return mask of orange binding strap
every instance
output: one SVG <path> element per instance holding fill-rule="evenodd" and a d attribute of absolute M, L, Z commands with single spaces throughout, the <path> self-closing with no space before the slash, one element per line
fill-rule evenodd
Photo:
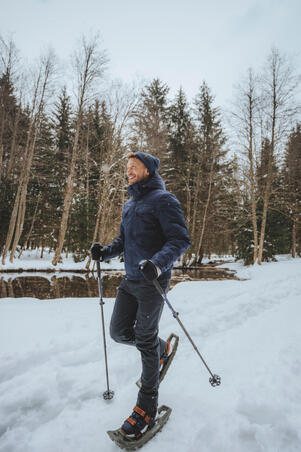
<path fill-rule="evenodd" d="M 130 423 L 133 427 L 136 423 L 136 420 L 133 419 L 129 417 L 129 418 L 126 419 L 126 422 Z"/>
<path fill-rule="evenodd" d="M 146 413 L 146 412 L 137 406 L 135 406 L 134 409 L 134 411 L 143 417 L 145 417 Z"/>

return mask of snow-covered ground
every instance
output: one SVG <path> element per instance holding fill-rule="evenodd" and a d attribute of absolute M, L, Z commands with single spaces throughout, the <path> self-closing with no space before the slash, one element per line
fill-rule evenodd
<path fill-rule="evenodd" d="M 160 403 L 170 405 L 173 410 L 170 418 L 163 431 L 144 447 L 145 452 L 261 452 L 296 452 L 301 450 L 301 260 L 286 257 L 275 263 L 265 264 L 261 267 L 245 268 L 236 263 L 230 266 L 238 271 L 239 276 L 251 279 L 243 281 L 186 282 L 176 285 L 168 296 L 213 372 L 222 376 L 222 386 L 213 389 L 208 382 L 208 373 L 166 305 L 160 325 L 160 334 L 166 338 L 172 330 L 181 337 L 177 354 L 167 376 L 160 387 Z M 118 448 L 106 434 L 106 430 L 117 428 L 130 413 L 136 399 L 137 390 L 135 382 L 140 372 L 140 358 L 136 349 L 117 344 L 107 338 L 111 389 L 115 391 L 115 398 L 109 402 L 103 400 L 102 393 L 106 388 L 99 303 L 97 299 L 63 299 L 46 301 L 27 299 L 0 299 L 0 452 L 116 452 Z M 111 298 L 104 305 L 107 330 L 114 302 Z"/>

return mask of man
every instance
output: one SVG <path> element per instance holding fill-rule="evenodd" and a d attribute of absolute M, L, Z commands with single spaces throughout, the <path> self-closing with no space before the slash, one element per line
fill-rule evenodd
<path fill-rule="evenodd" d="M 97 242 L 90 247 L 93 260 L 107 260 L 124 253 L 125 270 L 126 274 L 118 290 L 110 327 L 111 337 L 117 342 L 136 346 L 141 353 L 142 363 L 141 388 L 138 394 L 137 403 L 131 416 L 124 423 L 121 428 L 124 434 L 139 437 L 145 428 L 153 425 L 157 410 L 160 363 L 168 359 L 169 345 L 158 336 L 158 326 L 164 303 L 162 297 L 157 291 L 152 281 L 157 279 L 164 290 L 168 290 L 173 263 L 191 244 L 180 204 L 176 197 L 165 190 L 165 185 L 158 173 L 160 160 L 149 154 L 139 152 L 129 154 L 127 163 L 128 191 L 131 196 L 124 206 L 120 228 L 120 234 L 110 245 L 103 247 Z"/>

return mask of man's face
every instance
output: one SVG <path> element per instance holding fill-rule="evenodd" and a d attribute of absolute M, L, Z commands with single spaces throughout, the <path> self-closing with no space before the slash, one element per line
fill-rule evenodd
<path fill-rule="evenodd" d="M 137 158 L 131 158 L 128 160 L 127 167 L 127 173 L 128 181 L 129 185 L 132 185 L 143 180 L 147 178 L 149 174 L 148 170 L 142 162 Z"/>

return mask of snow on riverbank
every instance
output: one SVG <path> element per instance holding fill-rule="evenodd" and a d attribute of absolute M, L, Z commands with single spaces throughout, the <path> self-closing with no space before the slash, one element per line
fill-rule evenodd
<path fill-rule="evenodd" d="M 84 261 L 74 262 L 72 254 L 69 254 L 67 258 L 63 252 L 61 262 L 55 266 L 51 264 L 54 256 L 54 251 L 49 252 L 46 248 L 43 254 L 43 258 L 41 258 L 41 250 L 25 250 L 20 258 L 16 257 L 12 263 L 9 262 L 9 256 L 8 256 L 4 265 L 0 261 L 0 272 L 13 271 L 49 271 L 53 272 L 72 271 L 79 271 L 86 272 L 87 257 Z M 120 262 L 119 258 L 114 258 L 109 261 L 100 263 L 103 270 L 124 270 L 124 263 Z M 220 257 L 214 254 L 210 259 L 214 260 L 225 260 L 234 259 L 230 256 Z M 202 262 L 206 263 L 210 260 L 205 257 Z M 176 262 L 174 266 L 181 266 L 181 262 Z M 93 264 L 90 265 L 91 269 Z"/>
<path fill-rule="evenodd" d="M 54 252 L 48 252 L 46 249 L 43 254 L 43 258 L 41 258 L 41 250 L 37 249 L 38 250 L 25 250 L 20 259 L 16 258 L 12 263 L 9 262 L 9 258 L 8 256 L 4 265 L 0 264 L 0 273 L 7 270 L 24 271 L 34 270 L 39 271 L 85 271 L 88 258 L 83 261 L 78 262 L 74 262 L 72 254 L 70 254 L 67 258 L 63 252 L 62 257 L 62 261 L 55 266 L 51 264 L 54 256 Z M 103 270 L 108 270 L 112 269 L 119 270 L 124 270 L 124 263 L 117 258 L 113 258 L 110 262 L 100 264 Z"/>
<path fill-rule="evenodd" d="M 172 330 L 180 336 L 179 349 L 166 378 L 160 388 L 160 403 L 173 407 L 170 419 L 161 433 L 143 448 L 144 452 L 200 452 L 296 452 L 301 450 L 301 395 L 300 388 L 301 366 L 301 260 L 283 259 L 276 263 L 265 264 L 261 267 L 246 268 L 237 263 L 230 266 L 238 271 L 238 276 L 252 278 L 245 281 L 217 281 L 180 283 L 169 293 L 168 297 L 211 368 L 222 377 L 222 386 L 213 389 L 208 382 L 208 373 L 166 306 L 162 316 L 160 334 L 165 338 Z M 27 299 L 0 299 L 0 452 L 118 452 L 117 448 L 106 434 L 106 430 L 119 427 L 134 405 L 137 391 L 135 383 L 140 371 L 140 357 L 135 349 L 114 343 L 107 338 L 111 388 L 115 390 L 115 398 L 110 402 L 104 402 L 102 392 L 106 389 L 99 305 L 97 299 L 63 299 L 46 301 Z M 107 330 L 114 302 L 111 298 L 104 305 Z"/>

